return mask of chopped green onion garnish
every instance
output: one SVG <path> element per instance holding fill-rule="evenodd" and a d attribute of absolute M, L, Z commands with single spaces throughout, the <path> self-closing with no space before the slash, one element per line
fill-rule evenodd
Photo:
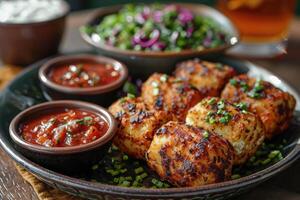
<path fill-rule="evenodd" d="M 222 70 L 224 66 L 222 63 L 216 63 L 216 67 L 218 70 Z"/>
<path fill-rule="evenodd" d="M 123 155 L 123 160 L 128 160 L 130 158 L 126 155 Z"/>
<path fill-rule="evenodd" d="M 237 179 L 241 177 L 239 174 L 233 174 L 231 177 L 231 179 Z"/>
<path fill-rule="evenodd" d="M 219 123 L 220 122 L 224 124 L 230 123 L 228 122 L 230 121 L 232 117 L 229 113 L 225 113 L 227 114 L 223 114 L 225 115 L 219 119 Z"/>
<path fill-rule="evenodd" d="M 209 136 L 209 132 L 208 131 L 204 131 L 203 133 L 203 137 L 206 138 L 210 137 Z"/>
<path fill-rule="evenodd" d="M 139 174 L 143 172 L 145 170 L 141 167 L 137 168 L 134 170 L 136 174 Z"/>
<path fill-rule="evenodd" d="M 254 162 L 256 159 L 255 155 L 254 157 L 253 155 L 249 160 L 250 162 Z"/>
<path fill-rule="evenodd" d="M 209 106 L 210 105 L 212 105 L 216 102 L 216 98 L 210 98 L 208 101 Z"/>
<path fill-rule="evenodd" d="M 222 100 L 217 103 L 219 111 L 220 110 L 221 110 L 225 108 L 225 102 L 226 101 Z"/>
<path fill-rule="evenodd" d="M 127 97 L 131 99 L 135 98 L 135 95 L 131 93 L 127 93 Z"/>
<path fill-rule="evenodd" d="M 212 117 L 210 117 L 208 122 L 210 123 L 208 124 L 213 124 L 217 121 Z"/>
<path fill-rule="evenodd" d="M 167 74 L 163 74 L 160 78 L 160 81 L 165 82 L 167 81 L 168 77 L 168 75 Z"/>
<path fill-rule="evenodd" d="M 120 99 L 120 103 L 122 104 L 125 103 L 126 99 L 124 97 Z"/>
<path fill-rule="evenodd" d="M 132 181 L 132 177 L 128 176 L 124 178 L 124 179 L 128 181 Z"/>
<path fill-rule="evenodd" d="M 137 187 L 141 184 L 137 181 L 134 181 L 132 184 L 133 187 Z"/>
<path fill-rule="evenodd" d="M 128 181 L 127 180 L 123 181 L 120 185 L 120 186 L 129 187 L 131 183 Z"/>
<path fill-rule="evenodd" d="M 98 169 L 99 165 L 97 164 L 96 164 L 92 166 L 92 170 L 94 170 Z"/>
<path fill-rule="evenodd" d="M 159 88 L 154 88 L 153 91 L 153 95 L 157 96 L 159 93 Z"/>
<path fill-rule="evenodd" d="M 262 82 L 260 79 L 257 79 L 252 90 L 247 93 L 248 96 L 252 98 L 257 98 L 255 99 L 263 97 L 263 94 L 262 93 L 264 89 L 264 85 L 263 87 Z"/>
<path fill-rule="evenodd" d="M 144 174 L 143 172 L 140 176 L 142 179 L 147 177 L 148 175 L 148 174 L 144 172 Z"/>
<path fill-rule="evenodd" d="M 263 165 L 265 165 L 271 162 L 271 159 L 269 158 L 266 159 L 261 162 Z"/>
<path fill-rule="evenodd" d="M 117 151 L 118 149 L 118 147 L 114 145 L 112 145 L 112 150 Z"/>
<path fill-rule="evenodd" d="M 240 81 L 239 84 L 241 87 L 243 92 L 246 92 L 247 91 L 249 87 L 246 82 L 242 81 Z"/>
<path fill-rule="evenodd" d="M 280 153 L 280 151 L 278 150 L 274 150 L 270 152 L 268 156 L 271 160 L 272 159 L 279 155 Z"/>
<path fill-rule="evenodd" d="M 119 175 L 119 171 L 117 171 L 112 169 L 109 169 L 105 171 L 113 176 L 115 176 Z"/>
<path fill-rule="evenodd" d="M 156 88 L 157 87 L 160 85 L 155 81 L 153 81 L 152 80 L 151 85 Z"/>
<path fill-rule="evenodd" d="M 129 93 L 135 95 L 139 94 L 138 93 L 137 87 L 132 83 L 127 81 L 124 85 L 123 88 L 123 92 L 125 93 Z"/>
<path fill-rule="evenodd" d="M 236 86 L 238 82 L 237 81 L 236 79 L 230 79 L 230 81 L 229 81 L 231 85 Z"/>
<path fill-rule="evenodd" d="M 247 111 L 248 110 L 248 106 L 247 103 L 241 102 L 233 105 L 235 106 L 235 107 L 243 111 Z"/>

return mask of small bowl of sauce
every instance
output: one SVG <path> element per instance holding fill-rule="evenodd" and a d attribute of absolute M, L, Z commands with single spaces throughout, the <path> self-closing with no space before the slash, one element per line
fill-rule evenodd
<path fill-rule="evenodd" d="M 108 128 L 108 123 L 100 116 L 88 111 L 77 109 L 69 109 L 65 109 L 59 110 L 38 117 L 33 120 L 28 121 L 21 125 L 20 130 L 22 138 L 26 141 L 30 143 L 44 146 L 49 147 L 68 147 L 86 144 L 94 141 L 103 136 L 107 132 Z"/>
<path fill-rule="evenodd" d="M 99 106 L 85 102 L 75 101 L 53 101 L 34 106 L 22 112 L 13 119 L 9 129 L 11 137 L 15 143 L 18 150 L 31 159 L 40 164 L 53 167 L 57 170 L 62 171 L 77 171 L 77 169 L 72 169 L 72 166 L 88 166 L 101 159 L 104 155 L 110 145 L 110 141 L 114 135 L 117 129 L 117 123 L 110 113 L 105 109 Z"/>
<path fill-rule="evenodd" d="M 106 106 L 118 96 L 116 94 L 128 77 L 127 67 L 118 61 L 105 57 L 93 55 L 75 55 L 73 56 L 63 56 L 52 59 L 45 63 L 39 70 L 39 78 L 42 83 L 43 84 L 46 98 L 50 100 L 71 99 L 83 100 L 97 103 Z"/>
<path fill-rule="evenodd" d="M 71 65 L 63 65 L 58 67 L 50 72 L 50 79 L 55 83 L 64 86 L 68 87 L 81 88 L 91 88 L 101 86 L 108 85 L 116 81 L 120 78 L 120 71 L 118 67 L 115 67 L 110 64 L 88 63 L 82 63 L 78 62 L 80 63 L 75 63 Z"/>

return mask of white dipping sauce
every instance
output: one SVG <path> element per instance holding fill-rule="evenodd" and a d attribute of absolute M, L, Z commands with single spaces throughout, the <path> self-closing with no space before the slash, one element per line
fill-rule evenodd
<path fill-rule="evenodd" d="M 65 2 L 62 0 L 0 0 L 0 23 L 26 23 L 46 21 L 47 20 L 56 18 L 65 14 L 66 10 Z"/>

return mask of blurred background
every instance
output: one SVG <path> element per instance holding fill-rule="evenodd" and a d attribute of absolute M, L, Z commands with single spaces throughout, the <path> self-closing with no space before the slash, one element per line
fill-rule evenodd
<path fill-rule="evenodd" d="M 130 3 L 136 3 L 140 2 L 151 3 L 156 2 L 152 0 L 130 0 L 132 1 L 126 0 L 99 0 L 67 0 L 70 5 L 71 5 L 72 9 L 72 11 L 88 9 L 106 6 L 113 5 L 123 4 Z M 184 1 L 185 2 L 198 3 L 200 3 L 208 5 L 213 6 L 215 5 L 217 1 L 215 0 L 186 0 L 188 1 Z M 300 16 L 300 4 L 297 3 L 296 10 L 297 15 Z M 167 0 L 162 0 L 158 2 L 183 2 L 183 1 L 178 0 L 173 1 Z M 300 2 L 300 0 L 297 0 L 297 2 L 299 2 Z"/>
<path fill-rule="evenodd" d="M 290 45 L 297 45 L 295 44 L 287 44 L 291 26 L 296 27 L 297 25 L 291 25 L 295 16 L 300 16 L 300 0 L 216 0 L 188 0 L 184 3 L 199 3 L 208 5 L 217 8 L 230 18 L 237 27 L 239 29 L 242 41 L 239 46 L 229 51 L 230 54 L 249 59 L 252 58 L 261 59 L 278 57 L 279 56 L 286 55 L 288 49 Z M 68 0 L 71 6 L 71 11 L 77 11 L 122 4 L 133 3 L 146 3 L 161 2 L 159 3 L 183 2 L 179 0 L 172 1 L 168 0 L 150 1 L 152 0 L 137 0 L 133 1 L 125 0 L 100 0 L 102 1 L 94 0 Z"/>
<path fill-rule="evenodd" d="M 89 9 L 98 7 L 102 7 L 112 5 L 124 4 L 129 3 L 141 3 L 139 2 L 146 3 L 152 3 L 156 1 L 150 0 L 99 0 L 67 0 L 71 6 L 73 11 L 78 10 Z M 205 4 L 208 5 L 213 6 L 216 4 L 217 0 L 187 0 L 183 2 L 199 3 Z M 299 0 L 297 0 L 296 12 L 299 17 L 300 14 L 300 5 Z M 169 0 L 161 0 L 158 2 L 181 2 L 183 1 L 177 0 L 173 1 Z"/>

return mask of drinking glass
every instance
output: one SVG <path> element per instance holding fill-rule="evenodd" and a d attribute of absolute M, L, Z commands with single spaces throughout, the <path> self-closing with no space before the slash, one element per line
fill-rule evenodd
<path fill-rule="evenodd" d="M 217 5 L 218 9 L 231 19 L 232 21 L 237 27 L 240 33 L 241 39 L 241 44 L 234 48 L 230 53 L 253 57 L 272 57 L 286 53 L 287 42 L 289 26 L 293 18 L 294 12 L 296 5 L 296 0 L 218 0 Z"/>

